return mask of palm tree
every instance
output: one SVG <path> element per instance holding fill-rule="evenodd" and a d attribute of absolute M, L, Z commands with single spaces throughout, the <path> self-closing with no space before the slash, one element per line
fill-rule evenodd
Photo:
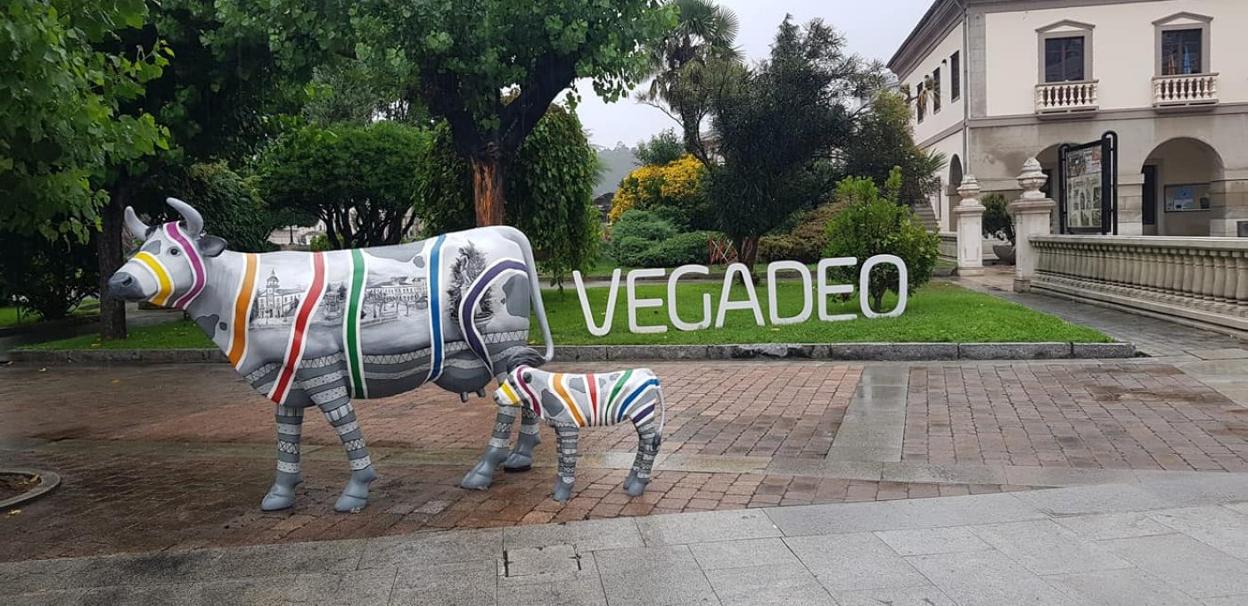
<path fill-rule="evenodd" d="M 679 11 L 678 25 L 652 48 L 653 79 L 648 92 L 638 95 L 642 101 L 661 109 L 681 125 L 685 150 L 707 163 L 707 151 L 701 137 L 701 126 L 710 111 L 709 95 L 726 84 L 725 72 L 738 65 L 742 55 L 734 45 L 739 28 L 739 20 L 734 12 L 709 0 L 669 0 Z"/>

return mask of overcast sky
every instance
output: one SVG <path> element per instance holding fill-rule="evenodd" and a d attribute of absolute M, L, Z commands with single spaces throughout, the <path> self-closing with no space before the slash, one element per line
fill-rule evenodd
<path fill-rule="evenodd" d="M 846 36 L 849 50 L 866 58 L 887 61 L 930 5 L 933 0 L 880 0 L 872 3 L 859 0 L 720 0 L 719 4 L 731 8 L 740 18 L 738 45 L 750 61 L 766 58 L 778 27 L 787 12 L 800 24 L 818 17 L 834 26 Z M 621 141 L 630 146 L 676 124 L 658 109 L 639 103 L 632 97 L 608 104 L 600 100 L 587 84 L 578 88 L 583 96 L 577 111 L 594 144 L 611 148 Z"/>

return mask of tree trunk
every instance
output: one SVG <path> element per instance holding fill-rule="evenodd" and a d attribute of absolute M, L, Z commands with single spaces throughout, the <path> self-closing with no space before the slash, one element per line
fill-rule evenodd
<path fill-rule="evenodd" d="M 709 158 L 701 139 L 700 121 L 696 112 L 682 108 L 679 109 L 683 134 L 683 141 L 685 150 L 696 158 L 705 165 L 709 165 Z"/>
<path fill-rule="evenodd" d="M 124 220 L 124 211 L 128 197 L 125 191 L 125 185 L 120 185 L 110 197 L 110 201 L 101 210 L 101 231 L 96 234 L 96 245 L 99 271 L 100 333 L 103 339 L 125 339 L 127 335 L 125 301 L 113 297 L 108 293 L 107 282 L 124 263 L 122 235 Z"/>
<path fill-rule="evenodd" d="M 754 266 L 756 261 L 758 250 L 759 236 L 747 236 L 734 241 L 734 245 L 737 247 L 738 261 L 743 264 L 748 268 L 751 275 L 754 275 Z"/>
<path fill-rule="evenodd" d="M 496 153 L 487 153 L 472 157 L 470 161 L 474 193 L 475 218 L 477 226 L 502 225 L 505 219 L 504 179 L 502 162 Z"/>

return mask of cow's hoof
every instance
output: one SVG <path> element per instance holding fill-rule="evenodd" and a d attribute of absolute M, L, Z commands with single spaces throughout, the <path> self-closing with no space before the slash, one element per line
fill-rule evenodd
<path fill-rule="evenodd" d="M 342 494 L 335 504 L 335 510 L 343 513 L 360 511 L 368 505 L 369 486 L 377 477 L 374 468 L 370 466 L 353 472 L 349 481 Z"/>
<path fill-rule="evenodd" d="M 507 472 L 522 472 L 531 470 L 532 466 L 532 456 L 520 453 L 511 453 L 503 463 L 503 469 Z"/>
<path fill-rule="evenodd" d="M 480 464 L 471 471 L 461 480 L 460 487 L 465 489 L 474 490 L 485 490 L 489 488 L 492 482 L 492 474 L 482 470 Z"/>
<path fill-rule="evenodd" d="M 554 487 L 553 499 L 561 503 L 565 503 L 570 500 L 572 491 L 574 486 L 574 482 L 565 482 L 564 480 L 557 478 L 555 488 Z"/>
<path fill-rule="evenodd" d="M 279 511 L 293 507 L 295 501 L 294 488 L 275 484 L 266 495 L 262 501 L 261 507 L 262 511 Z"/>
<path fill-rule="evenodd" d="M 295 501 L 295 489 L 303 481 L 300 474 L 287 474 L 279 472 L 277 480 L 271 487 L 262 501 L 261 507 L 262 511 L 277 511 L 291 508 Z"/>
<path fill-rule="evenodd" d="M 644 481 L 638 478 L 633 478 L 631 482 L 626 482 L 625 487 L 625 491 L 629 496 L 636 497 L 643 495 L 648 484 L 648 481 Z"/>

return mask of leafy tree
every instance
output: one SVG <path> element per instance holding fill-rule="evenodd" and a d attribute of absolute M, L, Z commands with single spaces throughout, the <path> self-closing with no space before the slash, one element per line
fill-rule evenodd
<path fill-rule="evenodd" d="M 38 232 L 51 240 L 67 234 L 84 241 L 96 223 L 99 209 L 108 199 L 102 179 L 108 167 L 143 157 L 167 145 L 167 134 L 148 111 L 123 113 L 122 105 L 143 95 L 144 85 L 160 74 L 167 64 L 167 49 L 158 42 L 122 49 L 115 44 L 119 36 L 142 26 L 149 15 L 145 2 L 134 0 L 97 3 L 69 1 L 5 0 L 0 6 L 0 153 L 0 223 L 6 230 L 24 233 Z"/>
<path fill-rule="evenodd" d="M 184 168 L 180 165 L 171 166 L 168 171 L 145 180 L 141 189 L 134 194 L 135 202 L 145 208 L 161 208 L 163 214 L 169 212 L 164 200 L 168 197 L 174 197 L 191 202 L 204 218 L 208 230 L 214 235 L 224 238 L 233 250 L 248 252 L 263 252 L 275 248 L 268 239 L 273 230 L 288 223 L 278 223 L 275 216 L 262 201 L 253 179 L 245 179 L 223 162 L 193 164 Z M 167 220 L 177 220 L 176 216 L 169 215 Z"/>
<path fill-rule="evenodd" d="M 402 83 L 409 97 L 422 100 L 433 116 L 447 121 L 456 152 L 469 163 L 472 178 L 476 224 L 499 224 L 504 222 L 507 160 L 514 156 L 552 102 L 578 78 L 591 78 L 596 94 L 610 101 L 620 97 L 643 75 L 647 57 L 642 47 L 662 35 L 674 22 L 674 12 L 656 0 L 619 0 L 611 2 L 588 2 L 581 0 L 548 0 L 538 3 L 509 0 L 448 0 L 440 2 L 383 2 L 361 3 L 351 0 L 330 0 L 311 4 L 298 0 L 238 0 L 234 13 L 238 26 L 261 30 L 280 54 L 297 62 L 330 49 L 350 53 L 368 63 L 388 63 L 402 68 Z"/>
<path fill-rule="evenodd" d="M 553 105 L 520 148 L 507 185 L 507 223 L 520 229 L 530 238 L 539 264 L 559 285 L 569 271 L 585 268 L 596 256 L 601 236 L 598 210 L 592 203 L 593 184 L 597 181 L 598 163 L 575 113 Z M 470 166 L 456 156 L 449 127 L 441 125 L 434 130 L 434 138 L 427 154 L 419 163 L 420 213 L 426 235 L 469 228 L 474 225 Z"/>
<path fill-rule="evenodd" d="M 894 167 L 901 167 L 903 176 L 900 202 L 911 205 L 926 201 L 939 187 L 939 178 L 936 174 L 945 166 L 944 154 L 920 150 L 914 142 L 910 125 L 909 108 L 903 95 L 885 91 L 876 94 L 855 121 L 853 132 L 844 151 L 845 160 L 844 173 L 873 179 L 879 185 L 883 185 Z"/>
<path fill-rule="evenodd" d="M 853 177 L 842 180 L 836 188 L 836 200 L 846 205 L 827 225 L 827 247 L 824 253 L 830 257 L 855 257 L 861 262 L 875 255 L 890 254 L 901 258 L 907 266 L 909 290 L 914 291 L 930 280 L 939 250 L 939 236 L 927 231 L 908 207 L 899 204 L 897 198 L 902 186 L 902 176 L 899 168 L 895 168 L 889 176 L 883 195 L 871 179 L 863 177 Z M 890 265 L 881 265 L 874 269 L 869 279 L 868 293 L 874 309 L 880 310 L 885 294 L 890 290 L 894 290 L 899 280 L 897 269 Z M 852 277 L 847 275 L 842 278 L 853 282 Z"/>
<path fill-rule="evenodd" d="M 399 243 L 415 222 L 417 214 L 413 209 L 417 188 L 417 168 L 432 138 L 428 131 L 392 122 L 381 122 L 367 126 L 342 125 L 329 128 L 307 126 L 283 136 L 266 151 L 259 164 L 261 193 L 269 205 L 315 216 L 325 223 L 328 240 L 333 248 L 354 248 Z"/>
<path fill-rule="evenodd" d="M 680 139 L 673 129 L 667 129 L 652 137 L 647 141 L 640 143 L 635 153 L 637 160 L 644 166 L 660 166 L 669 164 L 680 159 L 686 152 Z"/>
<path fill-rule="evenodd" d="M 712 0 L 670 0 L 679 11 L 677 26 L 666 33 L 660 41 L 651 47 L 652 82 L 649 90 L 640 97 L 642 101 L 660 108 L 681 125 L 684 148 L 705 164 L 711 160 L 702 135 L 702 124 L 711 114 L 713 97 L 725 86 L 735 81 L 735 72 L 739 71 L 740 53 L 734 46 L 740 20 L 732 10 L 715 4 Z"/>
<path fill-rule="evenodd" d="M 803 29 L 786 18 L 780 26 L 769 60 L 743 76 L 739 88 L 715 100 L 715 128 L 719 135 L 723 164 L 711 166 L 709 189 L 721 231 L 731 237 L 743 264 L 754 266 L 759 238 L 784 223 L 794 211 L 813 205 L 824 189 L 828 163 L 820 160 L 832 149 L 846 146 L 852 117 L 846 106 L 848 99 L 861 98 L 880 81 L 875 66 L 864 66 L 857 57 L 843 53 L 844 39 L 832 28 L 815 19 Z"/>

